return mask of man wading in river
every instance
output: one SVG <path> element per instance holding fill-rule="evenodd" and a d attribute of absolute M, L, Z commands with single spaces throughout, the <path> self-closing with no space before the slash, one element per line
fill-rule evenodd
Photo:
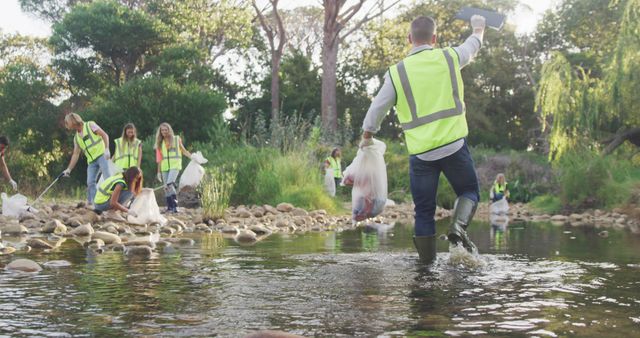
<path fill-rule="evenodd" d="M 481 47 L 486 18 L 474 14 L 470 20 L 473 32 L 462 45 L 452 48 L 434 48 L 436 41 L 436 23 L 431 17 L 420 16 L 412 22 L 408 38 L 413 48 L 405 59 L 390 68 L 386 74 L 384 84 L 374 99 L 363 122 L 363 133 L 360 147 L 371 146 L 373 134 L 378 131 L 387 111 L 395 105 L 398 118 L 404 132 L 405 140 L 410 156 L 410 183 L 415 209 L 415 231 L 414 242 L 421 261 L 427 264 L 433 262 L 436 256 L 436 245 L 435 226 L 436 196 L 440 172 L 444 173 L 457 195 L 451 224 L 448 231 L 448 240 L 454 244 L 462 244 L 470 253 L 477 250 L 473 242 L 469 239 L 466 230 L 475 212 L 479 198 L 479 188 L 473 161 L 466 143 L 468 129 L 465 115 L 464 92 L 460 69 L 469 63 Z"/>

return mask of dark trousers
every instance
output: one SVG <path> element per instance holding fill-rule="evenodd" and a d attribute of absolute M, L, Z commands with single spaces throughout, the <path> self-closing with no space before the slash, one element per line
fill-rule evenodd
<path fill-rule="evenodd" d="M 421 160 L 415 155 L 410 155 L 410 185 L 415 207 L 415 236 L 430 236 L 435 234 L 435 221 L 434 217 L 436 209 L 436 197 L 440 172 L 444 174 L 458 197 L 464 196 L 478 203 L 479 199 L 479 190 L 478 181 L 473 161 L 465 140 L 463 147 L 453 154 L 444 158 L 434 161 L 425 161 Z"/>

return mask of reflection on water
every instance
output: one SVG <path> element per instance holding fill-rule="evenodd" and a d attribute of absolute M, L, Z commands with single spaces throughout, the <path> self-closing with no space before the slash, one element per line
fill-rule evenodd
<path fill-rule="evenodd" d="M 640 336 L 640 238 L 612 230 L 607 238 L 598 237 L 597 230 L 555 227 L 549 224 L 527 224 L 491 219 L 490 223 L 473 223 L 470 234 L 481 251 L 477 265 L 455 264 L 446 241 L 438 241 L 439 251 L 435 265 L 429 269 L 418 266 L 411 239 L 411 227 L 377 225 L 353 231 L 272 236 L 254 246 L 240 246 L 215 234 L 195 238 L 195 244 L 176 244 L 146 260 L 128 259 L 120 253 L 89 255 L 76 241 L 66 241 L 60 252 L 20 254 L 40 262 L 67 260 L 73 265 L 51 264 L 38 274 L 0 273 L 0 334 L 34 336 L 96 335 L 102 336 L 157 335 L 184 336 L 238 336 L 261 329 L 280 330 L 308 336 L 463 336 L 476 335 L 560 337 L 568 336 Z M 5 265 L 10 258 L 0 256 L 0 262 Z M 441 233 L 446 230 L 446 224 L 438 224 Z"/>

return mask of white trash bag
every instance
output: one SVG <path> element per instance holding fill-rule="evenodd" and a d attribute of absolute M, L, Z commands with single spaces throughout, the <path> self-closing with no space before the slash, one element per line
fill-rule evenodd
<path fill-rule="evenodd" d="M 103 181 L 112 176 L 118 173 L 120 173 L 124 171 L 111 160 L 107 161 L 109 167 L 110 175 L 106 175 L 103 173 L 101 173 L 100 177 L 97 184 L 99 186 Z"/>
<path fill-rule="evenodd" d="M 195 188 L 199 185 L 205 173 L 205 169 L 200 165 L 208 162 L 207 158 L 204 158 L 200 151 L 192 153 L 191 160 L 182 174 L 180 178 L 178 190 L 179 191 L 183 189 L 183 187 L 190 186 Z"/>
<path fill-rule="evenodd" d="M 2 215 L 5 216 L 19 218 L 21 215 L 29 210 L 28 201 L 26 196 L 19 194 L 15 194 L 10 197 L 4 192 L 0 195 L 2 199 Z"/>
<path fill-rule="evenodd" d="M 490 212 L 493 214 L 504 214 L 508 213 L 509 209 L 509 205 L 506 199 L 507 198 L 503 198 L 497 201 L 490 204 Z"/>
<path fill-rule="evenodd" d="M 359 149 L 356 156 L 352 162 L 345 170 L 343 174 L 343 185 L 348 185 L 353 186 L 352 193 L 352 219 L 356 221 L 361 221 L 376 216 L 382 212 L 387 202 L 387 178 L 386 165 L 384 159 L 384 153 L 386 149 L 386 145 L 379 140 L 373 139 L 373 144 L 369 146 Z"/>
<path fill-rule="evenodd" d="M 167 221 L 165 217 L 160 214 L 160 210 L 157 203 L 153 189 L 149 188 L 143 188 L 131 205 L 129 209 L 133 211 L 138 216 L 134 217 L 128 214 L 127 222 L 134 224 L 145 225 L 153 223 L 158 223 L 163 226 Z"/>
<path fill-rule="evenodd" d="M 327 169 L 324 178 L 324 183 L 325 189 L 330 196 L 334 197 L 336 193 L 336 187 L 334 178 L 333 171 L 332 169 Z"/>

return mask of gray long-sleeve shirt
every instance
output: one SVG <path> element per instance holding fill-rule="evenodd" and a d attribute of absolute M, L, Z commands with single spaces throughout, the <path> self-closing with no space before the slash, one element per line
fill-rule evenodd
<path fill-rule="evenodd" d="M 363 122 L 362 130 L 374 133 L 378 131 L 383 120 L 391 108 L 395 105 L 397 97 L 389 72 L 387 71 L 384 77 L 384 81 L 383 85 L 372 102 Z M 460 68 L 462 68 L 471 62 L 478 52 L 482 43 L 482 34 L 474 33 L 466 39 L 464 43 L 459 46 L 452 48 L 458 53 Z M 419 159 L 427 161 L 434 161 L 448 156 L 459 150 L 464 145 L 464 139 L 460 140 L 436 149 L 417 155 Z M 426 49 L 432 49 L 432 46 L 425 44 L 426 45 L 416 46 L 410 51 L 409 56 Z"/>

